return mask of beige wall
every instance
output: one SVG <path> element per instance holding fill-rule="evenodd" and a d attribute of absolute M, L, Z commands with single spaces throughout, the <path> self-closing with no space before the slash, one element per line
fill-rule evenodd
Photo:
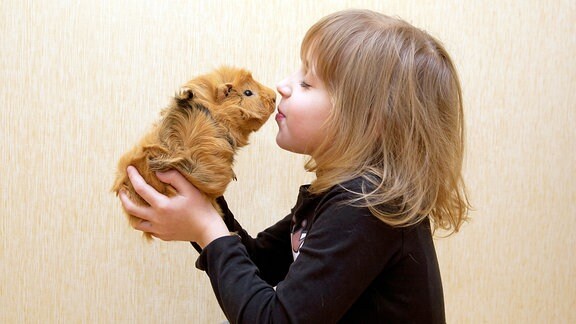
<path fill-rule="evenodd" d="M 367 7 L 400 16 L 442 39 L 459 67 L 465 95 L 468 145 L 465 173 L 474 207 L 473 219 L 458 236 L 436 240 L 445 288 L 447 317 L 450 323 L 576 322 L 576 131 L 576 59 L 576 4 L 572 1 L 295 1 L 154 1 L 36 1 L 6 0 L 0 3 L 0 322 L 127 323 L 217 323 L 224 319 L 212 294 L 207 277 L 193 267 L 197 254 L 187 243 L 146 242 L 128 226 L 117 199 L 109 192 L 118 157 L 141 136 L 182 81 L 224 63 L 250 68 L 262 82 L 271 86 L 298 66 L 299 43 L 306 29 L 325 13 L 348 7 Z M 241 222 L 254 234 L 288 212 L 294 201 L 298 185 L 310 179 L 302 170 L 303 158 L 283 152 L 274 145 L 276 125 L 271 119 L 237 158 L 238 181 L 231 186 L 226 196 Z"/>

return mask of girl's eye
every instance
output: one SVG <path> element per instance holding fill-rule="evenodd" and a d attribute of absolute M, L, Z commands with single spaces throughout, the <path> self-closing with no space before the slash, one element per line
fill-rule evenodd
<path fill-rule="evenodd" d="M 253 94 L 254 93 L 250 90 L 246 90 L 242 93 L 246 96 L 252 96 Z"/>
<path fill-rule="evenodd" d="M 303 80 L 300 84 L 301 87 L 306 89 L 310 87 L 311 86 L 304 81 Z"/>

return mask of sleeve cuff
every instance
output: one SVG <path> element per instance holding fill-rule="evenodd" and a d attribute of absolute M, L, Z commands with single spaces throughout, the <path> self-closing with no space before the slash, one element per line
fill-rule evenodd
<path fill-rule="evenodd" d="M 199 250 L 200 254 L 195 264 L 197 269 L 204 271 L 206 271 L 209 259 L 210 258 L 216 258 L 224 252 L 229 251 L 236 245 L 241 244 L 240 236 L 236 235 L 230 235 L 221 237 L 213 241 L 204 248 Z M 195 243 L 191 244 L 198 250 L 200 247 Z M 198 248 L 195 247 L 198 246 Z"/>
<path fill-rule="evenodd" d="M 190 241 L 192 242 L 190 242 L 191 244 L 198 253 L 201 253 L 202 252 L 202 248 L 195 242 Z"/>

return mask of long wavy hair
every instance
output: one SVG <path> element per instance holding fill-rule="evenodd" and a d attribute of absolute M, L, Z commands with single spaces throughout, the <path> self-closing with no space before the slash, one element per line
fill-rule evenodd
<path fill-rule="evenodd" d="M 346 10 L 326 16 L 310 28 L 302 41 L 301 58 L 306 71 L 311 70 L 325 85 L 334 106 L 324 126 L 327 136 L 306 164 L 306 169 L 317 174 L 309 190 L 313 193 L 321 193 L 340 183 L 359 177 L 363 179 L 362 192 L 357 192 L 349 203 L 369 208 L 374 215 L 391 226 L 411 226 L 430 216 L 435 229 L 442 228 L 451 233 L 457 232 L 468 215 L 469 205 L 462 176 L 464 144 L 464 119 L 461 87 L 455 66 L 441 43 L 427 33 L 402 20 L 367 10 Z"/>

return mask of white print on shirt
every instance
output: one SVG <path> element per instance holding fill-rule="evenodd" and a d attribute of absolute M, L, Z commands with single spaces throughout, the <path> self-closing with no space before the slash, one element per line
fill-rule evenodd
<path fill-rule="evenodd" d="M 297 225 L 293 218 L 293 223 L 291 233 L 291 242 L 293 259 L 296 260 L 300 252 L 300 248 L 303 246 L 307 233 L 306 224 L 307 226 L 307 220 L 305 219 Z"/>

